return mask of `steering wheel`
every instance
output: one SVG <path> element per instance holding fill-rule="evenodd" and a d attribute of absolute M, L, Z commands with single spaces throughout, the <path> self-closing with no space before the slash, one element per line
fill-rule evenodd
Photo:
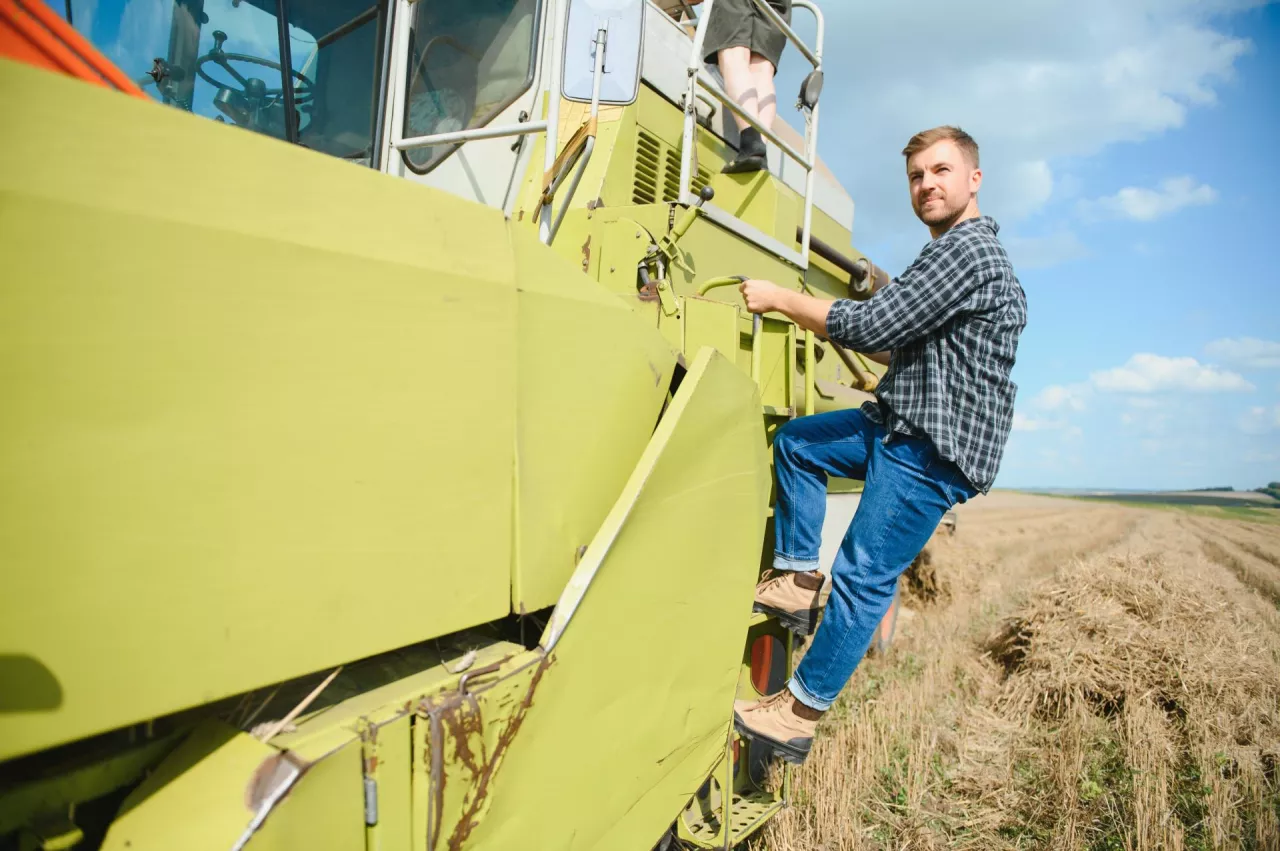
<path fill-rule="evenodd" d="M 237 62 L 264 67 L 280 73 L 284 70 L 279 62 L 246 54 L 227 52 L 222 49 L 227 37 L 226 33 L 219 30 L 213 33 L 214 45 L 209 52 L 197 60 L 195 70 L 199 77 L 220 90 L 225 89 L 259 103 L 260 107 L 274 106 L 277 100 L 283 101 L 283 87 L 270 87 L 261 79 L 254 77 L 245 77 L 235 70 L 230 63 Z M 302 84 L 293 86 L 295 107 L 310 103 L 314 95 L 314 83 L 299 71 L 290 69 L 291 76 Z M 206 70 L 208 64 L 217 65 L 233 78 L 239 89 L 233 87 L 212 77 Z"/>

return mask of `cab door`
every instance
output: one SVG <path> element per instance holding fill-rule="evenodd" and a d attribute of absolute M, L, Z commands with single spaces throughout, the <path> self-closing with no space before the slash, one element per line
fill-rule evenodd
<path fill-rule="evenodd" d="M 396 49 L 392 72 L 390 126 L 387 138 L 419 136 L 516 123 L 529 119 L 535 111 L 547 21 L 552 19 L 554 0 L 418 0 L 412 2 L 397 3 Z M 520 155 L 534 142 L 527 137 L 506 137 L 399 152 L 387 147 L 384 170 L 493 207 L 502 208 L 506 203 Z"/>

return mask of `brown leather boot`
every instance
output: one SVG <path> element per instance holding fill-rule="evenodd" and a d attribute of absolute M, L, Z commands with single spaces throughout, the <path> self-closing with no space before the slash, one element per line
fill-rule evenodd
<path fill-rule="evenodd" d="M 810 751 L 818 720 L 823 713 L 799 702 L 786 687 L 781 691 L 756 701 L 735 701 L 734 708 L 735 729 L 744 737 L 770 745 L 783 759 L 793 764 L 802 764 Z"/>
<path fill-rule="evenodd" d="M 776 616 L 783 626 L 800 635 L 808 635 L 814 632 L 821 607 L 820 599 L 825 577 L 820 571 L 800 572 L 769 569 L 765 571 L 756 587 L 753 610 Z"/>

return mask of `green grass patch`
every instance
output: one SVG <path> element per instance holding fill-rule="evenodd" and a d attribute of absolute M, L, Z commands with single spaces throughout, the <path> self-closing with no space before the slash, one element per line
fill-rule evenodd
<path fill-rule="evenodd" d="M 1236 520 L 1272 525 L 1280 525 L 1280 508 L 1273 508 L 1261 504 L 1256 507 L 1249 505 L 1209 505 L 1179 502 L 1173 499 L 1161 499 L 1158 494 L 1148 498 L 1138 495 L 1127 495 L 1120 497 L 1072 495 L 1067 498 L 1090 502 L 1103 502 L 1131 507 L 1172 510 L 1208 518 Z"/>

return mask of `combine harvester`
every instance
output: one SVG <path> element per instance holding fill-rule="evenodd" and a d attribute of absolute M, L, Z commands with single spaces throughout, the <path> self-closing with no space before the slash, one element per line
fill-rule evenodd
<path fill-rule="evenodd" d="M 788 61 L 814 65 L 799 96 L 807 133 L 760 127 L 771 144 L 769 173 L 720 175 L 736 140 L 731 103 L 700 57 L 706 18 L 630 0 L 64 0 L 0 0 L 0 379 L 5 408 L 0 456 L 0 849 L 176 851 L 729 848 L 784 807 L 789 781 L 768 782 L 770 754 L 736 739 L 731 722 L 733 698 L 778 689 L 791 670 L 792 635 L 752 608 L 752 587 L 771 552 L 769 443 L 775 428 L 801 413 L 860 404 L 877 380 L 867 364 L 779 318 L 746 314 L 731 276 L 760 276 L 834 297 L 865 296 L 877 271 L 849 246 L 854 204 L 816 158 L 823 22 L 813 2 L 795 0 L 796 13 L 817 18 L 816 42 L 805 46 L 789 28 Z"/>

